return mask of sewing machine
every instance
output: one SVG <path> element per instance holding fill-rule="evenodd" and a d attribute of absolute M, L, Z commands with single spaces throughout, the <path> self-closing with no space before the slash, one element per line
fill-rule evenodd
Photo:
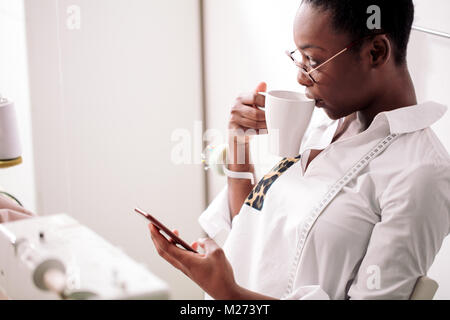
<path fill-rule="evenodd" d="M 58 214 L 0 224 L 0 293 L 11 299 L 169 299 L 169 289 L 167 284 L 148 271 L 144 265 L 135 262 L 118 248 L 113 246 L 91 230 L 65 214 Z"/>

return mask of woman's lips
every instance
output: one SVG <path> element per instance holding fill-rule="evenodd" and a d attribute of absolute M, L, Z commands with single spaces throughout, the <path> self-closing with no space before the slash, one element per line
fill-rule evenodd
<path fill-rule="evenodd" d="M 325 104 L 323 100 L 321 99 L 314 98 L 314 96 L 312 96 L 309 92 L 305 92 L 306 97 L 310 99 L 315 100 L 315 104 L 317 107 L 321 107 L 325 106 Z"/>
<path fill-rule="evenodd" d="M 307 93 L 305 94 L 308 99 L 314 100 L 314 101 L 316 105 L 316 107 L 323 107 L 325 105 L 322 99 L 317 99 L 312 96 L 309 92 L 305 92 Z"/>

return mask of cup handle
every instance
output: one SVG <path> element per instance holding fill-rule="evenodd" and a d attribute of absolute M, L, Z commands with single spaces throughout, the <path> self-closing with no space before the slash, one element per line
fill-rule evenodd
<path fill-rule="evenodd" d="M 267 97 L 267 92 L 257 92 L 257 94 L 263 95 L 263 96 Z M 263 111 L 265 111 L 265 108 L 257 106 L 257 108 Z"/>

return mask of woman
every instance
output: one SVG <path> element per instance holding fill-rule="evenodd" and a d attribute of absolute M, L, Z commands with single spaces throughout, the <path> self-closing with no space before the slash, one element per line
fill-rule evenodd
<path fill-rule="evenodd" d="M 450 156 L 429 127 L 447 111 L 447 107 L 433 103 L 417 104 L 414 87 L 406 63 L 406 51 L 414 15 L 412 0 L 385 1 L 338 0 L 304 0 L 297 13 L 294 24 L 294 39 L 297 50 L 289 54 L 299 68 L 298 83 L 306 88 L 306 93 L 328 116 L 321 125 L 311 129 L 298 157 L 283 160 L 254 187 L 248 180 L 228 178 L 228 185 L 199 218 L 199 222 L 211 238 L 224 228 L 230 232 L 222 249 L 210 238 L 192 244 L 195 249 L 200 246 L 206 250 L 204 255 L 180 250 L 150 225 L 152 239 L 160 255 L 191 278 L 213 299 L 409 299 L 418 278 L 425 275 L 450 228 Z M 262 129 L 266 127 L 264 113 L 254 106 L 264 106 L 264 97 L 255 93 L 266 89 L 262 82 L 253 94 L 239 96 L 231 112 L 229 129 Z M 355 177 L 345 185 L 312 225 L 308 225 L 310 211 L 345 173 L 385 138 L 393 135 L 397 137 L 382 153 L 378 155 Z M 367 8 L 376 4 L 381 10 L 381 29 L 369 30 Z M 229 159 L 228 169 L 234 171 L 254 171 L 250 163 L 236 164 L 236 159 Z M 250 139 L 246 136 L 243 142 L 231 136 L 228 147 L 236 149 L 239 143 L 243 143 L 248 156 Z"/>

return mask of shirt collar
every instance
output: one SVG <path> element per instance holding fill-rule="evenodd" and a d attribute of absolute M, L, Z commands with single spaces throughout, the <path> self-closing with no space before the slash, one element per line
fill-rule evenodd
<path fill-rule="evenodd" d="M 377 130 L 381 127 L 389 129 L 390 133 L 395 133 L 399 134 L 417 131 L 430 126 L 442 117 L 447 112 L 447 106 L 433 102 L 426 102 L 417 105 L 399 108 L 394 110 L 381 112 L 377 114 L 368 128 L 361 111 L 357 111 L 356 117 L 352 124 L 352 136 L 365 131 Z M 331 120 L 324 112 L 317 115 L 319 119 L 319 125 L 315 126 L 309 132 L 309 129 L 304 138 L 306 140 L 301 144 L 300 154 L 309 149 L 318 149 L 323 150 L 330 145 L 338 127 L 344 119 Z M 345 139 L 345 134 L 340 140 Z"/>
<path fill-rule="evenodd" d="M 447 106 L 434 102 L 429 101 L 417 105 L 395 109 L 394 110 L 381 112 L 376 115 L 369 128 L 379 121 L 387 120 L 390 129 L 390 133 L 395 133 L 399 134 L 404 133 L 408 133 L 421 130 L 430 126 L 439 120 L 447 111 Z M 360 122 L 364 122 L 361 111 L 357 111 L 357 115 Z"/>

